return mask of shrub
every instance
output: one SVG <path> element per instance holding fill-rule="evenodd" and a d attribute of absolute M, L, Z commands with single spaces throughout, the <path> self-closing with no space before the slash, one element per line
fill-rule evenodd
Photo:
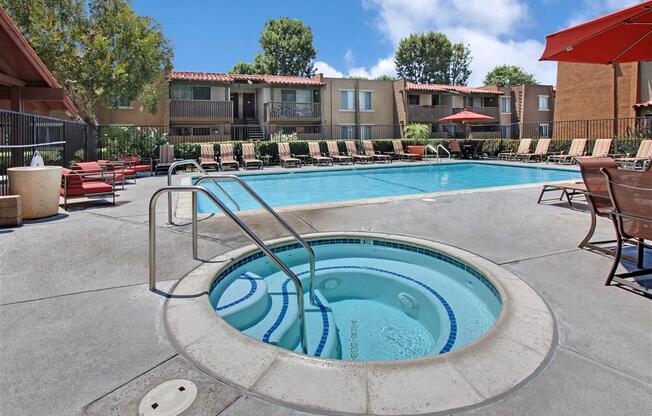
<path fill-rule="evenodd" d="M 159 154 L 158 151 L 159 146 L 168 143 L 167 134 L 155 128 L 143 127 L 119 126 L 103 128 L 100 134 L 98 148 L 102 150 L 101 157 L 112 160 L 117 160 L 120 156 L 131 155 L 137 155 L 146 158 L 157 158 Z"/>
<path fill-rule="evenodd" d="M 428 125 L 422 124 L 413 123 L 407 125 L 404 129 L 405 138 L 409 139 L 424 140 L 429 139 L 430 129 Z"/>

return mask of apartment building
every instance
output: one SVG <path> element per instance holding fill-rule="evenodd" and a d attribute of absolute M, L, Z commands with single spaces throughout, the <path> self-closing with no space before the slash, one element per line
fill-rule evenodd
<path fill-rule="evenodd" d="M 296 133 L 303 138 L 370 139 L 402 136 L 404 126 L 411 123 L 428 124 L 432 137 L 463 137 L 465 129 L 457 124 L 440 124 L 439 119 L 466 109 L 492 117 L 493 122 L 472 126 L 473 137 L 519 136 L 519 128 L 512 129 L 512 124 L 531 118 L 535 122 L 551 120 L 554 109 L 554 94 L 551 86 L 524 86 L 520 89 L 506 90 L 491 86 L 476 88 L 430 84 L 417 84 L 401 80 L 395 81 L 340 78 L 325 78 L 320 74 L 312 78 L 268 75 L 249 75 L 174 71 L 168 75 L 158 112 L 152 115 L 144 112 L 137 102 L 118 103 L 111 109 L 100 108 L 97 112 L 99 123 L 103 125 L 157 125 L 169 128 L 169 141 L 211 141 L 229 139 L 269 139 L 272 135 Z"/>
<path fill-rule="evenodd" d="M 652 104 L 648 103 L 652 100 L 652 61 L 617 64 L 616 66 L 593 64 L 569 63 L 562 62 L 558 63 L 557 78 L 557 92 L 555 114 L 555 121 L 606 119 L 652 116 Z"/>
<path fill-rule="evenodd" d="M 555 106 L 555 88 L 550 85 L 533 85 L 521 84 L 510 88 L 504 87 L 498 88 L 502 93 L 499 98 L 500 123 L 502 131 L 502 137 L 513 138 L 537 137 L 544 138 L 552 137 Z"/>

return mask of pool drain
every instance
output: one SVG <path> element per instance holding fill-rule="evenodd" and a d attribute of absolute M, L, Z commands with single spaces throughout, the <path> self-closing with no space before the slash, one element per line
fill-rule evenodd
<path fill-rule="evenodd" d="M 197 395 L 197 387 L 192 381 L 184 379 L 173 379 L 165 382 L 155 387 L 144 396 L 139 405 L 138 412 L 139 416 L 175 416 L 180 414 L 190 407 L 194 401 Z"/>

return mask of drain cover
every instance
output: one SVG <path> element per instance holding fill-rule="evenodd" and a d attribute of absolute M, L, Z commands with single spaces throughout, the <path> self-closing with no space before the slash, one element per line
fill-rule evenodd
<path fill-rule="evenodd" d="M 155 387 L 144 396 L 139 405 L 138 412 L 139 416 L 175 416 L 180 414 L 191 406 L 197 395 L 197 387 L 192 381 L 184 379 L 174 379 L 163 383 Z"/>

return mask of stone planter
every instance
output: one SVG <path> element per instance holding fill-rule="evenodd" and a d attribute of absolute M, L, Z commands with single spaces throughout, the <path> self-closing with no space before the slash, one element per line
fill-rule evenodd
<path fill-rule="evenodd" d="M 18 195 L 22 195 L 22 215 L 23 219 L 34 219 L 52 216 L 58 214 L 59 204 L 59 193 L 61 184 L 62 172 L 62 168 L 57 166 L 44 166 L 40 167 L 16 167 L 8 169 L 9 190 L 9 194 Z"/>

